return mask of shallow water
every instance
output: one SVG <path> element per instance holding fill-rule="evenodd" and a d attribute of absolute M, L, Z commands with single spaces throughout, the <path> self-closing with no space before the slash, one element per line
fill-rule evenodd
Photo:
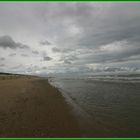
<path fill-rule="evenodd" d="M 108 79 L 104 76 L 100 78 L 96 76 L 72 77 L 55 77 L 50 79 L 50 82 L 61 90 L 69 103 L 75 108 L 75 113 L 79 122 L 80 127 L 84 137 L 140 137 L 140 83 L 137 76 L 133 78 L 132 76 L 127 78 L 126 79 L 126 75 L 123 81 L 121 74 L 121 78 L 114 78 Z"/>

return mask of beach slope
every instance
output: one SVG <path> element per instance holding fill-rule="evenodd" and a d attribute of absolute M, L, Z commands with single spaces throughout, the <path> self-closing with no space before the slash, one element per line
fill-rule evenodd
<path fill-rule="evenodd" d="M 0 76 L 0 137 L 80 137 L 80 134 L 77 122 L 74 116 L 72 115 L 70 106 L 66 102 L 64 98 L 58 90 L 50 85 L 46 79 L 30 76 L 8 75 Z"/>

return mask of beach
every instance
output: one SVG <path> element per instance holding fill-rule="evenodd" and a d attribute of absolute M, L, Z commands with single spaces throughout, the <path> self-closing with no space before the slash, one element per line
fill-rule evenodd
<path fill-rule="evenodd" d="M 116 80 L 111 80 L 106 78 L 106 80 L 101 79 L 84 77 L 75 78 L 66 76 L 62 78 L 62 77 L 49 78 L 25 75 L 5 74 L 1 74 L 0 77 L 0 137 L 12 137 L 17 138 L 31 137 L 35 138 L 40 137 L 40 138 L 63 137 L 108 137 L 139 137 L 140 111 L 140 102 L 139 104 L 140 97 L 139 93 L 140 89 L 140 83 L 135 77 L 128 81 L 117 78 Z M 129 76 L 126 77 L 129 79 Z"/>
<path fill-rule="evenodd" d="M 47 79 L 33 76 L 17 75 L 1 75 L 0 78 L 0 137 L 79 137 L 81 136 L 77 121 L 72 113 L 71 108 L 67 103 L 65 99 L 57 89 L 49 84 Z"/>

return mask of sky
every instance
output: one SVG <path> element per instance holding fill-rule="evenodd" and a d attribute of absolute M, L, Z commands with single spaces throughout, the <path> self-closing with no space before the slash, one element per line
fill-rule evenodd
<path fill-rule="evenodd" d="M 0 72 L 8 72 L 30 74 L 41 74 L 73 72 L 82 72 L 111 71 L 140 71 L 140 3 L 123 3 L 109 2 L 105 3 L 91 2 L 53 2 L 46 3 L 32 2 L 28 3 L 22 2 L 19 3 L 15 2 L 9 3 L 11 2 L 0 3 Z"/>

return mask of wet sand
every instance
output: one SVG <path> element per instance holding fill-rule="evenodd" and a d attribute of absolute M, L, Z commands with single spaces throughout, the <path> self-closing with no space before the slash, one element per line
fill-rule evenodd
<path fill-rule="evenodd" d="M 0 137 L 79 137 L 81 136 L 76 118 L 72 115 L 71 108 L 66 102 L 64 98 L 58 90 L 50 85 L 46 79 L 30 76 L 21 76 L 9 75 L 7 76 L 0 76 Z"/>

